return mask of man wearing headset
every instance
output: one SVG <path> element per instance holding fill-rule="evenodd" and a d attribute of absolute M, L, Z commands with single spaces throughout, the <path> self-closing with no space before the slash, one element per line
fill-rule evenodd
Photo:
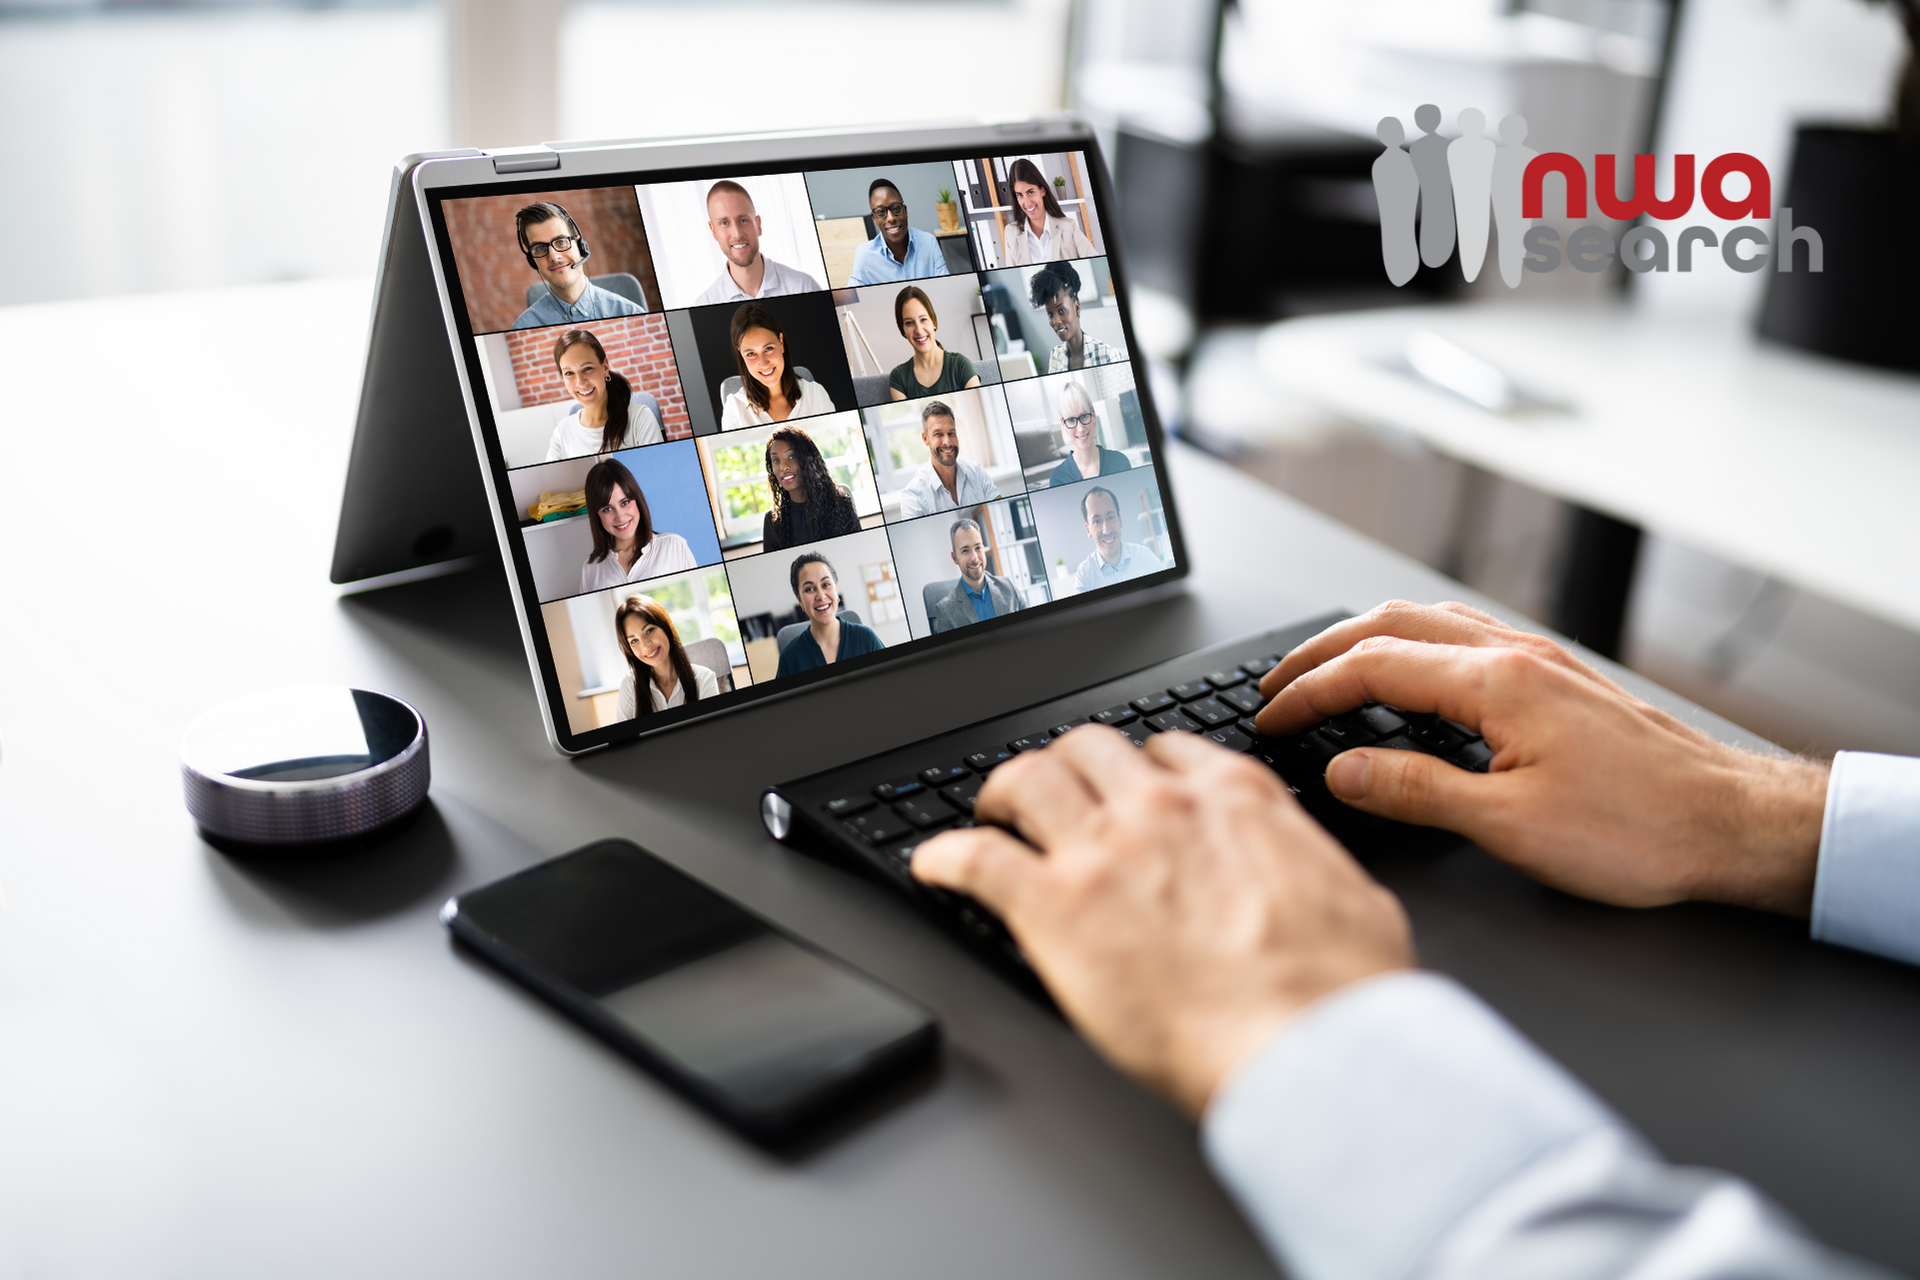
<path fill-rule="evenodd" d="M 566 209 L 551 202 L 537 202 L 519 210 L 515 216 L 516 235 L 524 256 L 548 289 L 518 316 L 511 327 L 516 330 L 643 314 L 646 308 L 590 282 L 583 265 L 592 252 Z"/>

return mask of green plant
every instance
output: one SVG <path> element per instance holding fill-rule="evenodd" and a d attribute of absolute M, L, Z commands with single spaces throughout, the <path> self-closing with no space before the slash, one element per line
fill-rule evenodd
<path fill-rule="evenodd" d="M 945 204 L 949 204 L 953 202 L 953 194 L 951 188 L 943 187 L 938 190 L 938 203 Z"/>
<path fill-rule="evenodd" d="M 1053 181 L 1056 187 L 1064 190 L 1066 183 L 1066 179 L 1062 176 L 1057 176 Z"/>

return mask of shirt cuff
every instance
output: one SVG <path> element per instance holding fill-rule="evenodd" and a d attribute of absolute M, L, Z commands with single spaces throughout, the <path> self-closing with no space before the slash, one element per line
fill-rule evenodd
<path fill-rule="evenodd" d="M 1203 1122 L 1202 1141 L 1211 1167 L 1295 1280 L 1396 1280 L 1409 1274 L 1476 1203 L 1546 1152 L 1596 1130 L 1625 1127 L 1590 1093 L 1471 994 L 1449 979 L 1429 973 L 1398 973 L 1367 980 L 1309 1006 L 1242 1064 L 1216 1094 Z"/>
<path fill-rule="evenodd" d="M 1920 965 L 1920 759 L 1860 752 L 1840 752 L 1832 764 L 1816 872 L 1811 934 L 1815 939 Z"/>

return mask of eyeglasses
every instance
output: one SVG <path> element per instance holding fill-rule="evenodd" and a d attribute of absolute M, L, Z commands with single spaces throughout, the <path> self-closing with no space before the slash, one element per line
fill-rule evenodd
<path fill-rule="evenodd" d="M 873 207 L 870 214 L 876 218 L 886 215 L 895 218 L 904 218 L 908 212 L 907 206 L 903 203 L 897 201 L 889 204 Z"/>
<path fill-rule="evenodd" d="M 1078 415 L 1070 416 L 1063 416 L 1061 420 L 1063 425 L 1070 428 L 1075 427 L 1084 427 L 1092 425 L 1096 419 L 1095 413 L 1090 411 Z"/>
<path fill-rule="evenodd" d="M 550 249 L 562 252 L 569 252 L 576 242 L 574 237 L 563 236 L 544 242 L 532 242 L 527 245 L 528 251 L 536 258 L 542 258 L 548 255 Z"/>

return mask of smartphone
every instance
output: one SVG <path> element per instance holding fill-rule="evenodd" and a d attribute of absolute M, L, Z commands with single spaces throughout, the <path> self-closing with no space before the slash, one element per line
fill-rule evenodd
<path fill-rule="evenodd" d="M 758 1142 L 776 1144 L 798 1136 L 849 1104 L 865 1099 L 889 1080 L 930 1062 L 939 1045 L 939 1025 L 930 1012 L 871 977 L 784 932 L 629 841 L 608 838 L 446 902 L 440 916 L 453 936 L 698 1104 Z"/>

